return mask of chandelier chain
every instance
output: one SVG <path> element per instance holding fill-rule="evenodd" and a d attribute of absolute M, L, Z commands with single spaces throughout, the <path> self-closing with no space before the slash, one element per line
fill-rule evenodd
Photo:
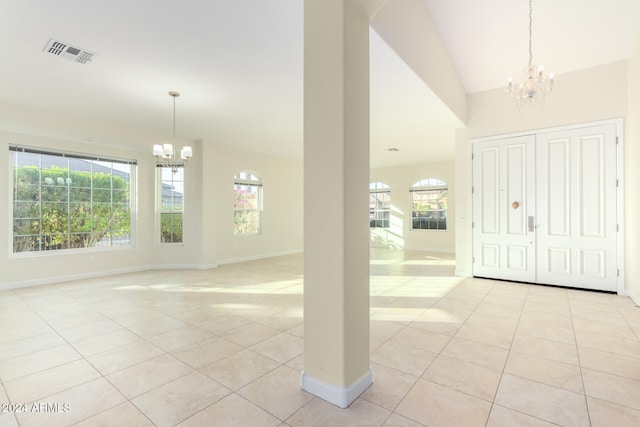
<path fill-rule="evenodd" d="M 529 0 L 529 66 L 533 65 L 532 64 L 532 0 Z"/>

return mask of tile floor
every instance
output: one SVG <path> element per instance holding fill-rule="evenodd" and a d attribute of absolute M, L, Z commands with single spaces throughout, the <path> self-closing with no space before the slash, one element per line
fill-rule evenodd
<path fill-rule="evenodd" d="M 607 294 L 495 281 L 453 277 L 453 261 L 440 255 L 417 252 L 373 250 L 371 265 L 371 365 L 375 383 L 346 410 L 341 410 L 299 389 L 299 376 L 303 366 L 302 257 L 297 255 L 224 266 L 211 271 L 153 271 L 0 292 L 0 402 L 4 403 L 0 426 L 385 426 L 640 426 L 640 311 L 628 298 Z"/>

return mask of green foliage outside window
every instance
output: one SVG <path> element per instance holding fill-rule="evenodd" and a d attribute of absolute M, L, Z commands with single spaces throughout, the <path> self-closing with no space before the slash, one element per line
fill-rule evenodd
<path fill-rule="evenodd" d="M 98 246 L 111 246 L 124 243 L 129 244 L 131 225 L 130 196 L 129 182 L 125 178 L 105 173 L 94 173 L 55 167 L 43 169 L 33 166 L 14 166 L 13 228 L 14 252 L 46 251 L 50 250 L 84 248 Z"/>
<path fill-rule="evenodd" d="M 178 213 L 161 213 L 161 243 L 179 243 L 183 241 L 183 216 L 182 211 Z"/>

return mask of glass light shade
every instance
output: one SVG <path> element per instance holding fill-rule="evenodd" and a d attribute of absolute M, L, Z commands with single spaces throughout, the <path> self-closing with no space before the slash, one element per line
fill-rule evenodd
<path fill-rule="evenodd" d="M 183 160 L 187 160 L 191 158 L 193 156 L 192 149 L 190 146 L 184 146 L 181 151 L 181 159 Z"/>
<path fill-rule="evenodd" d="M 163 149 L 162 145 L 158 144 L 155 144 L 153 147 L 153 155 L 156 156 L 162 156 L 164 152 L 163 153 Z"/>
<path fill-rule="evenodd" d="M 168 158 L 172 156 L 173 154 L 173 148 L 172 144 L 164 144 L 163 147 L 163 152 L 164 156 Z"/>

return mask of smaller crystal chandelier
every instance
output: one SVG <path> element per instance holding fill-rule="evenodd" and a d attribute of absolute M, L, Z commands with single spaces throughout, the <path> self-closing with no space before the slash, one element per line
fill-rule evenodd
<path fill-rule="evenodd" d="M 175 91 L 170 91 L 169 94 L 173 99 L 173 144 L 157 144 L 153 146 L 153 153 L 157 158 L 158 164 L 171 168 L 173 173 L 176 173 L 179 167 L 186 165 L 187 162 L 193 155 L 191 146 L 185 146 L 181 149 L 180 156 L 181 162 L 176 162 L 174 155 L 174 151 L 176 135 L 175 117 L 176 119 L 175 107 L 176 97 L 180 96 L 179 92 Z"/>
<path fill-rule="evenodd" d="M 547 94 L 551 94 L 553 89 L 554 77 L 552 73 L 545 75 L 543 65 L 532 64 L 532 0 L 529 0 L 529 62 L 528 66 L 524 68 L 522 82 L 515 86 L 510 76 L 505 91 L 513 97 L 520 111 L 525 104 L 530 111 L 535 104 L 543 105 Z"/>

